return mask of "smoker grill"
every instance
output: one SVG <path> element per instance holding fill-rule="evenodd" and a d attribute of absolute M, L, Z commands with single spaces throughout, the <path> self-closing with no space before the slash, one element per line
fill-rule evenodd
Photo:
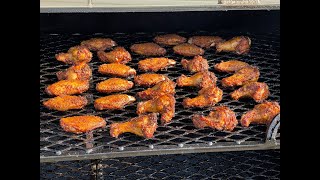
<path fill-rule="evenodd" d="M 107 162 L 127 157 L 132 159 L 147 158 L 135 156 L 160 155 L 149 157 L 167 157 L 167 161 L 175 163 L 172 154 L 199 153 L 199 160 L 213 153 L 204 153 L 205 152 L 238 151 L 250 150 L 275 149 L 280 149 L 280 114 L 275 118 L 269 127 L 262 125 L 252 125 L 246 128 L 239 125 L 231 132 L 213 130 L 208 128 L 202 129 L 196 129 L 193 125 L 190 117 L 193 113 L 208 115 L 211 109 L 203 108 L 184 109 L 181 104 L 183 99 L 187 97 L 195 97 L 199 89 L 195 88 L 176 87 L 176 111 L 175 116 L 171 122 L 164 126 L 159 126 L 152 139 L 145 139 L 132 134 L 126 133 L 122 135 L 117 139 L 109 136 L 109 127 L 111 123 L 123 121 L 136 116 L 136 107 L 139 100 L 122 110 L 95 111 L 92 102 L 83 109 L 64 112 L 52 111 L 43 107 L 42 102 L 50 98 L 43 90 L 46 86 L 57 81 L 55 73 L 69 66 L 55 60 L 54 54 L 65 52 L 71 47 L 77 45 L 83 40 L 95 37 L 109 37 L 116 41 L 119 46 L 123 46 L 128 50 L 133 43 L 149 42 L 157 35 L 175 32 L 185 37 L 190 37 L 194 35 L 218 35 L 225 39 L 240 35 L 247 35 L 252 39 L 251 51 L 245 55 L 238 55 L 230 53 L 215 53 L 214 49 L 206 50 L 204 56 L 208 61 L 210 68 L 216 75 L 218 79 L 217 84 L 224 92 L 222 101 L 217 104 L 227 106 L 234 110 L 238 120 L 244 112 L 253 108 L 256 103 L 250 99 L 236 101 L 231 99 L 229 95 L 234 89 L 223 88 L 220 83 L 221 78 L 231 75 L 213 70 L 213 65 L 223 60 L 238 59 L 258 67 L 260 71 L 259 81 L 269 84 L 270 93 L 269 100 L 280 102 L 280 30 L 278 22 L 272 22 L 278 16 L 278 12 L 257 11 L 241 12 L 230 11 L 213 14 L 209 12 L 182 12 L 193 18 L 176 21 L 183 18 L 182 14 L 168 13 L 161 14 L 153 13 L 148 16 L 155 21 L 152 25 L 145 25 L 146 29 L 142 27 L 145 21 L 142 17 L 147 14 L 108 13 L 68 14 L 59 13 L 55 14 L 41 13 L 40 54 L 40 160 L 42 164 L 41 171 L 50 172 L 53 167 L 58 168 L 61 164 L 68 169 L 85 170 L 84 174 L 90 173 L 90 177 L 99 178 L 103 177 L 97 175 L 97 171 L 106 171 L 109 166 Z M 60 118 L 77 115 L 95 115 L 105 118 L 108 126 L 104 129 L 93 130 L 93 139 L 88 143 L 89 134 L 77 135 L 63 131 L 59 124 Z M 103 63 L 97 58 L 96 53 L 93 53 L 93 60 L 89 63 L 93 71 L 93 77 L 90 82 L 90 89 L 85 94 L 92 95 L 93 100 L 106 95 L 95 91 L 95 84 L 110 77 L 98 73 L 96 68 Z M 174 80 L 182 74 L 191 75 L 188 71 L 183 69 L 180 63 L 182 56 L 174 54 L 171 47 L 165 47 L 167 51 L 166 57 L 177 60 L 177 65 L 159 73 L 168 75 L 170 79 Z M 132 61 L 127 64 L 137 70 L 137 74 L 141 74 L 137 67 L 137 62 L 146 57 L 132 53 Z M 147 89 L 144 87 L 135 86 L 130 90 L 122 92 L 133 96 L 138 92 Z M 248 20 L 241 23 L 229 18 L 243 13 Z M 171 18 L 166 27 L 159 25 L 158 21 Z M 192 157 L 194 162 L 198 154 L 190 155 L 178 155 L 182 157 Z M 127 24 L 116 22 L 128 18 Z M 205 16 L 215 22 L 214 24 L 206 21 Z M 112 26 L 107 27 L 101 24 L 110 22 Z M 261 20 L 270 18 L 271 22 Z M 198 31 L 197 26 L 204 30 Z M 72 162 L 57 162 L 76 160 Z M 87 145 L 92 144 L 92 149 Z M 187 22 L 191 26 L 185 26 Z"/>

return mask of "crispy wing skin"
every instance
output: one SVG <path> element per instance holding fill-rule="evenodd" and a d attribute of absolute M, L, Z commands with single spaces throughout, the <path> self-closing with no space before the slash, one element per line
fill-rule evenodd
<path fill-rule="evenodd" d="M 177 79 L 177 86 L 181 87 L 186 86 L 194 86 L 202 88 L 217 84 L 216 83 L 217 79 L 214 73 L 209 71 L 203 71 L 195 74 L 190 77 L 188 77 L 183 74 Z"/>
<path fill-rule="evenodd" d="M 88 90 L 89 88 L 89 81 L 83 80 L 61 80 L 46 87 L 45 92 L 49 95 L 56 95 L 54 96 L 67 95 L 80 94 Z"/>
<path fill-rule="evenodd" d="M 98 128 L 103 128 L 106 126 L 106 122 L 103 118 L 96 116 L 72 116 L 74 117 L 61 118 L 60 120 L 60 124 L 64 131 L 79 134 L 91 131 Z"/>
<path fill-rule="evenodd" d="M 109 49 L 117 45 L 116 42 L 109 38 L 92 38 L 88 40 L 86 40 L 81 42 L 81 45 L 87 47 L 89 50 L 94 51 L 103 51 L 107 49 Z"/>
<path fill-rule="evenodd" d="M 249 52 L 251 44 L 251 41 L 249 37 L 245 36 L 236 36 L 238 37 L 233 37 L 233 38 L 227 41 L 222 42 L 218 43 L 217 42 L 216 48 L 216 52 L 233 52 L 237 54 L 245 54 Z"/>
<path fill-rule="evenodd" d="M 148 89 L 137 93 L 138 96 L 142 99 L 151 99 L 156 97 L 161 96 L 168 94 L 174 95 L 175 93 L 175 88 L 176 84 L 172 81 L 170 80 L 167 80 L 160 82 L 151 88 L 148 88 Z"/>
<path fill-rule="evenodd" d="M 110 79 L 100 82 L 96 85 L 96 89 L 98 92 L 105 93 L 110 93 L 124 91 L 132 88 L 134 84 L 132 81 L 124 80 L 126 79 L 116 78 L 110 78 Z"/>
<path fill-rule="evenodd" d="M 117 47 L 113 50 L 107 53 L 103 51 L 98 51 L 97 54 L 98 57 L 102 62 L 115 63 L 125 64 L 132 60 L 130 53 L 124 48 L 122 47 Z"/>
<path fill-rule="evenodd" d="M 172 46 L 170 45 L 175 45 L 183 43 L 185 43 L 187 39 L 184 37 L 180 36 L 176 34 L 164 34 L 166 35 L 161 35 L 157 36 L 153 39 L 155 43 L 156 42 L 158 44 Z"/>
<path fill-rule="evenodd" d="M 184 44 L 180 44 L 173 47 L 174 53 L 185 56 L 191 56 L 202 55 L 204 54 L 204 50 L 201 48 L 195 45 L 187 43 L 182 43 Z"/>
<path fill-rule="evenodd" d="M 235 60 L 231 60 L 229 61 L 225 61 L 225 62 L 223 61 L 215 65 L 214 68 L 216 70 L 222 72 L 232 73 L 236 72 L 245 67 L 250 66 L 249 64 L 241 61 Z"/>
<path fill-rule="evenodd" d="M 167 94 L 168 95 L 159 96 L 151 100 L 145 101 L 138 103 L 137 110 L 137 114 L 142 114 L 150 112 L 159 113 L 161 114 L 161 124 L 163 125 L 171 121 L 175 114 L 175 99 L 173 95 Z"/>
<path fill-rule="evenodd" d="M 55 110 L 60 111 L 66 111 L 74 109 L 81 109 L 87 105 L 88 104 L 88 100 L 85 97 L 79 96 L 78 96 L 63 95 L 52 98 L 48 99 L 48 100 L 43 102 L 43 104 L 46 108 Z"/>
<path fill-rule="evenodd" d="M 135 52 L 137 54 L 148 56 L 162 56 L 166 54 L 166 50 L 157 44 L 155 43 L 142 43 L 138 44 L 134 44 L 130 47 L 131 51 Z"/>
<path fill-rule="evenodd" d="M 206 59 L 201 56 L 197 56 L 199 55 L 195 56 L 192 60 L 183 59 L 182 58 L 181 63 L 183 67 L 183 68 L 191 72 L 192 73 L 194 73 L 202 71 L 207 71 L 209 67 L 208 64 L 207 59 Z"/>
<path fill-rule="evenodd" d="M 95 109 L 100 110 L 104 110 L 108 109 L 109 110 L 113 110 L 117 109 L 119 110 L 123 109 L 126 105 L 130 104 L 136 100 L 133 96 L 130 96 L 126 94 L 114 94 L 116 95 L 111 95 L 99 98 L 95 100 L 94 105 Z"/>
<path fill-rule="evenodd" d="M 186 108 L 199 107 L 199 108 L 208 107 L 212 107 L 217 103 L 222 100 L 223 92 L 221 89 L 216 86 L 208 86 L 210 87 L 203 88 L 198 92 L 198 96 L 194 98 L 185 98 L 183 101 L 182 105 Z"/>
<path fill-rule="evenodd" d="M 142 60 L 141 59 L 138 63 L 138 68 L 143 71 L 151 71 L 156 72 L 160 70 L 162 70 L 175 65 L 176 63 L 176 61 L 172 59 L 162 57 L 160 58 L 149 58 Z"/>
<path fill-rule="evenodd" d="M 212 111 L 210 112 L 208 116 L 205 116 L 197 114 L 192 117 L 192 119 L 193 123 L 196 128 L 201 128 L 209 127 L 213 129 L 216 129 L 220 131 L 224 130 L 225 131 L 231 131 L 235 128 L 238 123 L 235 113 L 229 108 L 224 106 L 216 106 L 218 107 L 214 107 Z"/>
<path fill-rule="evenodd" d="M 147 115 L 141 115 L 135 118 L 129 119 L 128 121 L 119 123 L 114 123 L 110 125 L 110 135 L 113 137 L 118 138 L 118 136 L 122 134 L 127 132 L 135 134 L 142 137 L 148 138 L 152 138 L 158 126 L 157 123 L 157 119 L 158 113 L 151 113 Z"/>
<path fill-rule="evenodd" d="M 221 80 L 222 86 L 227 87 L 241 86 L 250 82 L 255 82 L 259 79 L 260 73 L 258 68 L 253 66 L 248 66 L 241 69 L 231 76 L 224 78 Z"/>
<path fill-rule="evenodd" d="M 88 80 L 90 79 L 92 75 L 92 71 L 90 67 L 87 63 L 83 62 L 76 65 L 74 65 L 65 70 L 57 72 L 56 75 L 59 81 L 60 80 Z"/>
<path fill-rule="evenodd" d="M 193 36 L 188 39 L 188 43 L 193 44 L 202 48 L 206 48 L 207 49 L 211 47 L 214 47 L 217 43 L 225 41 L 220 37 L 216 36 Z"/>
<path fill-rule="evenodd" d="M 245 97 L 253 98 L 256 102 L 260 103 L 267 99 L 269 95 L 270 94 L 269 89 L 267 84 L 262 82 L 252 82 L 246 84 L 240 88 L 234 91 L 230 94 L 233 99 L 237 100 L 241 98 L 247 98 Z"/>
<path fill-rule="evenodd" d="M 92 58 L 92 54 L 89 50 L 89 49 L 84 46 L 74 46 L 69 49 L 67 53 L 60 53 L 55 55 L 56 59 L 59 61 L 63 62 L 67 64 L 78 64 L 82 62 L 86 62 L 84 63 L 90 62 Z"/>
<path fill-rule="evenodd" d="M 276 116 L 280 113 L 280 105 L 276 102 L 267 102 L 269 101 L 262 103 L 257 105 L 251 110 L 242 115 L 241 120 L 241 122 L 240 120 L 242 126 L 247 127 L 252 123 L 259 124 L 270 124 L 271 122 L 274 118 Z"/>
<path fill-rule="evenodd" d="M 170 79 L 166 76 L 166 75 L 150 73 L 145 73 L 147 74 L 143 74 L 135 76 L 134 79 L 135 84 L 142 86 L 151 86 L 155 85 L 160 82 L 166 80 Z"/>
<path fill-rule="evenodd" d="M 121 64 L 116 63 L 113 63 L 109 64 L 103 64 L 99 66 L 98 71 L 99 73 L 107 75 L 117 76 L 122 77 L 135 76 L 136 74 L 136 70 L 128 66 Z"/>

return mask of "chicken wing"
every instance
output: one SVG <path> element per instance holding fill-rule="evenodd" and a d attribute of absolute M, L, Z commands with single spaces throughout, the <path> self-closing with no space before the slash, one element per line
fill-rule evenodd
<path fill-rule="evenodd" d="M 198 92 L 198 96 L 194 98 L 185 98 L 183 101 L 182 105 L 186 108 L 199 107 L 199 108 L 208 107 L 212 107 L 217 103 L 222 100 L 223 92 L 221 89 L 216 86 L 212 85 L 211 86 L 204 88 L 203 88 Z"/>
<path fill-rule="evenodd" d="M 43 104 L 46 108 L 59 111 L 66 111 L 74 109 L 81 109 L 86 106 L 88 102 L 86 98 L 81 96 L 74 96 L 66 95 L 63 95 L 52 98 L 48 99 L 48 100 L 43 102 Z"/>
<path fill-rule="evenodd" d="M 202 55 L 204 54 L 204 50 L 201 48 L 195 45 L 187 43 L 182 43 L 184 44 L 180 44 L 173 47 L 174 53 L 185 56 L 191 56 Z"/>
<path fill-rule="evenodd" d="M 241 69 L 245 67 L 249 66 L 249 64 L 241 61 L 235 60 L 230 60 L 225 62 L 223 61 L 219 63 L 214 66 L 214 69 L 221 72 L 233 73 L 240 70 Z"/>
<path fill-rule="evenodd" d="M 98 51 L 97 54 L 98 57 L 102 62 L 115 63 L 125 64 L 132 60 L 130 53 L 124 48 L 122 47 L 117 47 L 113 50 L 107 53 L 103 51 Z"/>
<path fill-rule="evenodd" d="M 60 120 L 60 126 L 65 130 L 63 131 L 79 134 L 91 131 L 98 128 L 102 128 L 106 127 L 106 121 L 102 118 L 101 117 L 88 115 L 89 116 L 77 116 L 62 118 Z"/>
<path fill-rule="evenodd" d="M 142 86 L 152 86 L 162 81 L 170 79 L 165 75 L 159 74 L 147 73 L 145 74 L 143 74 L 135 76 L 134 79 L 135 84 Z"/>
<path fill-rule="evenodd" d="M 183 74 L 178 78 L 176 82 L 177 82 L 177 86 L 181 87 L 184 86 L 194 86 L 202 88 L 217 84 L 216 83 L 217 79 L 214 73 L 209 71 L 203 71 L 195 74 L 190 77 L 188 77 Z"/>
<path fill-rule="evenodd" d="M 274 118 L 276 116 L 280 113 L 280 105 L 276 102 L 267 102 L 269 101 L 262 103 L 257 105 L 251 110 L 242 115 L 241 119 L 240 121 L 242 126 L 247 127 L 252 123 L 259 124 L 270 124 L 271 122 Z"/>
<path fill-rule="evenodd" d="M 245 36 L 236 36 L 238 37 L 233 37 L 233 38 L 227 41 L 217 43 L 216 48 L 216 52 L 233 52 L 237 54 L 244 54 L 249 52 L 251 44 L 251 41 L 249 37 Z"/>
<path fill-rule="evenodd" d="M 174 95 L 175 93 L 175 88 L 176 84 L 172 81 L 170 80 L 166 80 L 161 82 L 160 82 L 151 88 L 148 88 L 148 89 L 137 93 L 138 96 L 142 99 L 151 99 L 160 96 L 168 94 Z"/>
<path fill-rule="evenodd" d="M 170 122 L 175 115 L 175 101 L 176 103 L 174 96 L 169 94 L 165 94 L 167 95 L 159 96 L 151 100 L 140 102 L 138 103 L 137 108 L 137 114 L 142 114 L 150 112 L 160 113 L 161 114 L 161 118 L 160 120 L 162 125 L 166 124 L 166 123 Z"/>
<path fill-rule="evenodd" d="M 270 94 L 269 89 L 267 84 L 262 82 L 252 82 L 246 84 L 240 88 L 234 91 L 230 94 L 233 99 L 237 100 L 241 98 L 249 97 L 254 99 L 256 102 L 260 103 L 266 99 L 268 98 L 269 94 Z"/>
<path fill-rule="evenodd" d="M 116 78 L 111 78 L 109 79 L 108 79 L 98 83 L 96 86 L 96 90 L 99 92 L 104 93 L 110 93 L 124 91 L 132 88 L 134 84 L 132 81 L 124 80 L 126 79 Z"/>
<path fill-rule="evenodd" d="M 167 34 L 163 35 L 159 35 L 157 36 L 152 40 L 158 44 L 172 46 L 170 45 L 175 45 L 183 43 L 185 43 L 187 39 L 184 37 L 180 36 L 176 34 Z"/>
<path fill-rule="evenodd" d="M 241 69 L 231 76 L 224 78 L 221 80 L 222 86 L 227 87 L 241 86 L 247 83 L 251 82 L 255 82 L 259 79 L 260 73 L 258 68 L 253 66 L 248 66 Z"/>
<path fill-rule="evenodd" d="M 117 45 L 116 42 L 109 38 L 92 38 L 88 40 L 86 40 L 81 42 L 81 45 L 87 47 L 89 50 L 94 51 L 103 51 L 107 49 L 109 49 Z"/>
<path fill-rule="evenodd" d="M 191 72 L 192 73 L 203 71 L 204 71 L 208 70 L 209 66 L 208 65 L 207 59 L 206 59 L 201 56 L 197 56 L 199 55 L 196 56 L 191 60 L 182 59 L 181 62 L 182 65 L 184 69 L 185 69 Z"/>
<path fill-rule="evenodd" d="M 214 107 L 212 111 L 210 112 L 208 116 L 205 116 L 197 114 L 192 117 L 192 119 L 193 123 L 196 128 L 201 128 L 209 127 L 213 129 L 216 129 L 220 131 L 224 130 L 227 131 L 231 131 L 235 128 L 238 123 L 235 113 L 229 108 L 224 106 L 216 106 L 218 107 Z"/>
<path fill-rule="evenodd" d="M 136 74 L 136 70 L 128 66 L 121 64 L 116 63 L 113 63 L 109 64 L 103 64 L 99 66 L 98 71 L 99 73 L 107 75 L 117 76 L 122 77 L 135 76 Z"/>
<path fill-rule="evenodd" d="M 149 58 L 142 60 L 141 59 L 138 63 L 138 68 L 143 71 L 151 71 L 156 72 L 160 70 L 165 69 L 169 67 L 174 66 L 176 63 L 177 62 L 172 59 L 162 57 L 160 58 Z"/>
<path fill-rule="evenodd" d="M 205 49 L 212 47 L 214 47 L 217 43 L 225 41 L 220 37 L 216 36 L 193 36 L 188 39 L 188 43 L 193 44 L 202 48 L 207 48 Z"/>
<path fill-rule="evenodd" d="M 137 54 L 148 56 L 162 56 L 166 54 L 166 50 L 157 44 L 153 43 L 142 43 L 138 44 L 135 44 L 130 47 L 131 51 L 135 52 Z"/>
<path fill-rule="evenodd" d="M 95 100 L 94 105 L 95 109 L 100 110 L 105 110 L 107 109 L 112 110 L 119 109 L 119 110 L 123 109 L 126 105 L 130 104 L 136 100 L 133 96 L 130 96 L 126 94 L 114 94 L 116 95 L 111 95 L 99 98 Z"/>
<path fill-rule="evenodd" d="M 61 80 L 46 87 L 45 92 L 49 95 L 56 95 L 54 96 L 67 95 L 80 94 L 88 90 L 89 88 L 89 81 L 83 80 Z"/>
<path fill-rule="evenodd" d="M 135 134 L 142 137 L 148 138 L 152 138 L 158 126 L 157 123 L 157 119 L 158 113 L 152 113 L 147 115 L 143 115 L 127 120 L 129 121 L 118 123 L 114 123 L 110 125 L 110 135 L 113 137 L 118 138 L 119 135 L 127 132 Z"/>
<path fill-rule="evenodd" d="M 59 61 L 63 62 L 67 64 L 77 64 L 83 62 L 88 63 L 86 62 L 90 62 L 92 58 L 92 54 L 89 50 L 89 49 L 83 46 L 74 46 L 69 49 L 67 53 L 60 53 L 55 55 L 56 59 Z"/>
<path fill-rule="evenodd" d="M 92 71 L 90 67 L 87 63 L 83 62 L 76 65 L 74 65 L 70 67 L 66 70 L 60 71 L 56 73 L 58 80 L 88 80 L 90 79 L 92 75 Z"/>

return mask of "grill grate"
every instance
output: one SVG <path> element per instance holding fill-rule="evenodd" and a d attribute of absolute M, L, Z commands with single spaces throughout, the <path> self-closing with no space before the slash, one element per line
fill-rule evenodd
<path fill-rule="evenodd" d="M 259 145 L 264 144 L 267 127 L 264 125 L 253 125 L 248 128 L 244 128 L 239 125 L 235 128 L 233 132 L 221 132 L 207 128 L 205 129 L 195 129 L 189 116 L 195 113 L 201 113 L 208 115 L 210 109 L 201 109 L 197 108 L 189 109 L 184 109 L 181 104 L 183 99 L 187 97 L 195 97 L 199 89 L 195 88 L 176 88 L 176 114 L 172 121 L 165 126 L 159 126 L 153 138 L 148 140 L 128 133 L 121 135 L 120 138 L 116 139 L 109 136 L 109 125 L 114 122 L 122 121 L 136 116 L 136 106 L 138 101 L 128 106 L 124 110 L 102 111 L 96 111 L 92 103 L 81 110 L 73 110 L 66 112 L 61 112 L 49 110 L 42 106 L 42 102 L 50 98 L 43 90 L 46 86 L 57 81 L 55 74 L 57 71 L 66 69 L 68 66 L 56 61 L 54 57 L 55 53 L 65 52 L 71 47 L 77 45 L 82 41 L 94 37 L 109 37 L 116 41 L 119 45 L 124 47 L 129 50 L 130 44 L 151 41 L 153 37 L 161 33 L 143 33 L 127 34 L 123 33 L 107 34 L 97 33 L 88 35 L 80 34 L 44 34 L 40 36 L 40 153 L 41 161 L 75 160 L 81 158 L 102 158 L 126 156 L 141 155 L 158 151 L 158 154 L 184 152 L 193 152 L 197 149 L 205 148 L 202 152 L 215 148 L 242 147 L 249 144 L 252 149 L 259 149 Z M 279 31 L 267 34 L 252 34 L 244 33 L 252 39 L 252 45 L 250 53 L 246 55 L 238 55 L 227 53 L 215 54 L 214 50 L 206 50 L 204 56 L 208 61 L 210 68 L 216 75 L 218 79 L 217 85 L 224 90 L 223 100 L 216 105 L 224 105 L 229 107 L 236 112 L 238 120 L 244 112 L 254 107 L 256 103 L 252 100 L 246 100 L 236 101 L 231 99 L 228 95 L 233 89 L 226 89 L 221 87 L 220 80 L 230 74 L 216 72 L 213 68 L 214 64 L 222 60 L 237 59 L 244 61 L 252 65 L 259 67 L 261 73 L 259 81 L 266 82 L 269 86 L 271 94 L 268 100 L 272 100 L 280 102 L 280 68 L 279 51 L 280 47 L 279 38 Z M 87 150 L 84 141 L 86 134 L 78 135 L 65 132 L 60 128 L 59 122 L 60 118 L 65 117 L 79 115 L 89 115 L 87 114 L 100 116 L 107 119 L 107 128 L 93 131 L 94 148 Z M 97 71 L 98 66 L 102 64 L 94 53 L 93 60 L 89 63 L 93 70 L 93 78 L 90 83 L 90 88 L 87 94 L 93 94 L 94 99 L 105 95 L 95 91 L 95 84 L 108 78 L 108 76 L 100 75 Z M 182 74 L 191 75 L 187 71 L 182 69 L 180 62 L 182 57 L 173 53 L 172 48 L 167 47 L 167 57 L 177 60 L 177 65 L 159 73 L 168 75 L 173 81 Z M 137 70 L 137 61 L 146 57 L 138 55 L 132 53 L 133 60 L 127 64 Z M 199 32 L 195 33 L 179 32 L 180 35 L 187 37 L 194 35 L 208 35 L 213 34 L 208 32 Z M 145 87 L 136 87 L 123 93 L 135 96 L 137 92 L 144 90 Z M 224 33 L 216 33 L 227 39 L 240 34 Z M 277 138 L 280 141 L 280 132 Z M 137 71 L 138 75 L 143 72 Z M 134 78 L 128 78 L 130 81 Z"/>

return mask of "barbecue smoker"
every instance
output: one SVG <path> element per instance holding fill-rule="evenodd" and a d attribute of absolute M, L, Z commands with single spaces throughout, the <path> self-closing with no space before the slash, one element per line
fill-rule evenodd
<path fill-rule="evenodd" d="M 55 73 L 70 67 L 55 60 L 55 54 L 67 51 L 71 46 L 79 45 L 81 41 L 96 37 L 106 37 L 111 38 L 127 49 L 134 43 L 149 42 L 157 35 L 171 33 L 176 33 L 187 38 L 196 35 L 216 35 L 226 39 L 240 35 L 245 35 L 250 37 L 252 41 L 250 52 L 244 55 L 239 55 L 231 53 L 216 53 L 214 49 L 207 50 L 203 56 L 207 59 L 210 66 L 209 70 L 214 72 L 218 79 L 217 86 L 221 87 L 220 80 L 230 74 L 213 71 L 213 65 L 223 60 L 237 59 L 258 67 L 260 71 L 259 81 L 267 83 L 271 94 L 267 100 L 280 102 L 280 1 L 276 0 L 244 1 L 213 0 L 191 1 L 187 0 L 159 1 L 123 1 L 77 0 L 67 1 L 41 0 L 40 8 L 40 147 L 41 179 L 200 179 L 224 179 L 261 178 L 278 179 L 280 175 L 279 159 L 280 151 L 280 115 L 275 117 L 270 126 L 253 124 L 248 127 L 243 127 L 239 124 L 232 132 L 219 131 L 208 128 L 202 129 L 196 129 L 191 120 L 190 116 L 194 113 L 208 115 L 211 109 L 205 108 L 184 109 L 181 103 L 185 97 L 196 97 L 198 88 L 182 88 L 176 87 L 176 109 L 175 116 L 171 122 L 164 126 L 159 126 L 152 139 L 142 138 L 132 134 L 126 133 L 117 138 L 112 138 L 109 134 L 110 123 L 123 121 L 136 116 L 136 109 L 138 101 L 128 106 L 123 110 L 115 110 L 99 111 L 95 110 L 92 103 L 81 110 L 62 112 L 46 109 L 41 103 L 51 97 L 44 92 L 46 86 L 57 81 Z M 106 118 L 107 128 L 94 130 L 91 134 L 75 134 L 64 132 L 59 124 L 59 118 L 78 115 L 95 115 Z M 245 99 L 238 101 L 232 100 L 229 94 L 234 90 L 222 88 L 224 92 L 223 99 L 216 105 L 224 105 L 235 111 L 238 121 L 243 113 L 253 108 L 257 103 L 250 99 Z M 90 94 L 94 99 L 104 96 L 95 90 L 95 84 L 109 77 L 98 73 L 97 68 L 102 64 L 94 51 L 92 61 L 89 63 L 93 71 L 90 88 L 85 94 Z M 180 62 L 183 57 L 173 53 L 172 48 L 166 46 L 167 52 L 166 57 L 177 60 L 177 65 L 157 73 L 168 75 L 174 81 L 182 74 L 189 75 L 189 72 L 183 69 Z M 127 65 L 137 70 L 137 74 L 141 74 L 137 67 L 137 62 L 144 57 L 130 52 L 133 58 Z M 124 93 L 133 96 L 146 88 L 136 86 Z"/>

